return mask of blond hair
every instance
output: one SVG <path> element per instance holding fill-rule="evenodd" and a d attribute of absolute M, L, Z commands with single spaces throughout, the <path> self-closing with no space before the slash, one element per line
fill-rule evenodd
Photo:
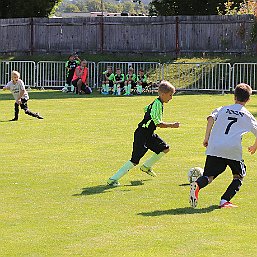
<path fill-rule="evenodd" d="M 13 70 L 11 73 L 11 77 L 15 76 L 14 75 L 18 76 L 19 79 L 20 77 L 20 73 L 17 71 Z"/>
<path fill-rule="evenodd" d="M 158 92 L 159 94 L 162 93 L 167 93 L 172 92 L 174 94 L 176 90 L 175 91 L 175 87 L 169 82 L 164 80 L 162 81 L 161 81 L 158 88 Z"/>

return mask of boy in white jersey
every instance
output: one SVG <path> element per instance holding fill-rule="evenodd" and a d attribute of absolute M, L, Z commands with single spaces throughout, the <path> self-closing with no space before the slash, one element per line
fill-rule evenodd
<path fill-rule="evenodd" d="M 39 119 L 43 119 L 44 118 L 37 113 L 32 112 L 28 109 L 27 102 L 29 98 L 28 94 L 25 88 L 24 82 L 20 79 L 20 73 L 17 71 L 12 71 L 11 75 L 11 79 L 3 89 L 4 90 L 10 90 L 15 100 L 15 115 L 13 119 L 9 121 L 16 121 L 18 120 L 19 110 L 19 105 L 25 112 L 25 114 L 35 117 Z"/>
<path fill-rule="evenodd" d="M 226 191 L 221 197 L 219 208 L 225 208 L 238 207 L 230 202 L 240 188 L 242 184 L 243 179 L 246 174 L 246 167 L 242 158 L 242 148 L 241 141 L 244 134 L 251 131 L 256 137 L 255 142 L 252 146 L 248 147 L 248 151 L 252 154 L 256 153 L 257 145 L 257 121 L 249 111 L 245 107 L 246 103 L 249 101 L 252 90 L 249 85 L 242 83 L 235 87 L 234 98 L 235 104 L 218 108 L 213 111 L 211 115 L 207 117 L 207 124 L 205 137 L 203 142 L 203 146 L 207 147 L 206 154 L 207 155 L 204 170 L 203 177 L 198 178 L 196 182 L 191 183 L 190 188 L 190 203 L 193 208 L 197 206 L 199 190 L 211 183 L 217 176 L 224 172 L 227 166 L 229 166 L 233 175 L 233 179 Z"/>

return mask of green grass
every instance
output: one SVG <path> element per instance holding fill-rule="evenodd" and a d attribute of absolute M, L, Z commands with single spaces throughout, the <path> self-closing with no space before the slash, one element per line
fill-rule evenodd
<path fill-rule="evenodd" d="M 171 151 L 154 167 L 159 177 L 153 178 L 141 173 L 138 166 L 121 179 L 122 187 L 111 189 L 105 186 L 106 180 L 130 157 L 134 131 L 143 114 L 143 107 L 153 100 L 156 96 L 124 97 L 102 97 L 97 94 L 89 97 L 72 95 L 48 91 L 31 91 L 29 105 L 31 111 L 38 111 L 46 118 L 42 120 L 33 119 L 21 112 L 19 122 L 7 122 L 13 115 L 13 101 L 11 96 L 5 92 L 0 93 L 1 148 L 0 233 L 0 256 L 159 256 L 257 256 L 257 238 L 256 171 L 257 167 L 256 156 L 250 156 L 247 152 L 247 147 L 255 138 L 251 135 L 246 135 L 243 141 L 244 157 L 248 170 L 243 186 L 233 201 L 239 208 L 223 210 L 217 209 L 220 197 L 230 182 L 231 176 L 229 169 L 212 184 L 200 192 L 199 208 L 195 209 L 189 208 L 188 199 L 187 170 L 194 166 L 203 166 L 205 160 L 204 149 L 201 145 L 205 131 L 206 117 L 214 108 L 232 102 L 233 95 L 176 95 L 171 103 L 165 105 L 164 121 L 181 121 L 181 129 L 158 129 L 157 133 L 171 145 Z M 256 96 L 255 94 L 247 107 L 257 117 Z M 142 161 L 151 156 L 149 151 Z"/>
<path fill-rule="evenodd" d="M 101 54 L 101 53 L 94 54 L 88 53 L 79 53 L 80 58 L 88 61 L 95 62 L 107 61 L 112 62 L 119 62 L 117 61 L 126 62 L 130 61 L 139 62 L 153 62 L 168 63 L 187 62 L 191 63 L 210 62 L 230 63 L 232 64 L 236 62 L 243 63 L 256 63 L 256 55 L 242 54 L 243 55 L 235 54 L 219 54 L 205 53 L 205 55 L 197 54 L 191 56 L 189 55 L 182 55 L 177 58 L 172 54 L 155 54 L 147 53 L 141 54 L 129 53 L 113 53 L 109 54 L 105 53 Z M 51 54 L 45 53 L 47 54 L 22 55 L 23 54 L 11 55 L 0 55 L 0 61 L 4 60 L 23 61 L 28 60 L 37 62 L 42 61 L 67 61 L 69 54 Z"/>

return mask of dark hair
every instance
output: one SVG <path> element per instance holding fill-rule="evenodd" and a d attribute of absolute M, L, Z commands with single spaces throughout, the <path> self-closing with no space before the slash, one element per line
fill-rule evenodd
<path fill-rule="evenodd" d="M 250 96 L 252 93 L 252 89 L 249 85 L 244 83 L 241 83 L 237 85 L 234 92 L 235 97 L 237 101 L 243 102 L 247 102 L 249 100 Z"/>

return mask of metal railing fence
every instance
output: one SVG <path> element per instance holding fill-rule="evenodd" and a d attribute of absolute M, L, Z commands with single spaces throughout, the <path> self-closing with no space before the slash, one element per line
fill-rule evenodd
<path fill-rule="evenodd" d="M 42 89 L 43 88 L 51 88 L 60 89 L 64 87 L 66 80 L 66 71 L 67 73 L 65 66 L 66 62 L 46 61 L 41 61 L 37 63 L 37 87 Z M 95 68 L 96 66 L 94 62 L 88 62 L 87 65 L 89 73 L 88 75 L 90 88 L 91 87 L 95 87 L 95 79 L 96 75 L 95 73 L 96 69 Z"/>
<path fill-rule="evenodd" d="M 177 89 L 182 90 L 197 90 L 220 91 L 231 91 L 231 81 L 230 77 L 231 69 L 231 65 L 228 63 L 172 63 L 166 64 L 168 63 L 164 64 L 163 63 L 162 78 L 171 82 Z"/>
<path fill-rule="evenodd" d="M 96 63 L 92 62 L 88 62 L 89 76 L 89 85 L 93 88 L 101 87 L 102 77 L 108 66 L 112 66 L 113 70 L 119 67 L 125 75 L 130 67 L 134 67 L 134 73 L 138 74 L 139 69 L 143 69 L 146 73 L 148 77 L 148 82 L 152 82 L 157 84 L 160 80 L 164 79 L 169 81 L 179 90 L 217 91 L 232 91 L 236 85 L 242 82 L 251 85 L 253 91 L 257 91 L 257 63 L 236 63 L 232 66 L 228 63 L 169 63 L 161 64 L 157 62 L 102 62 Z M 27 88 L 43 88 L 60 89 L 64 86 L 66 79 L 66 73 L 65 62 L 49 61 L 41 61 L 37 63 L 33 61 L 0 61 L 0 85 L 6 85 L 11 79 L 11 74 L 12 70 L 18 70 L 21 74 L 21 78 L 24 82 Z"/>
<path fill-rule="evenodd" d="M 257 63 L 235 63 L 233 66 L 233 71 L 231 75 L 232 77 L 232 82 L 233 88 L 232 88 L 233 90 L 235 86 L 240 83 L 244 83 L 248 84 L 252 87 L 253 91 L 256 91 L 257 89 Z"/>
<path fill-rule="evenodd" d="M 20 72 L 22 80 L 27 88 L 34 87 L 36 86 L 36 63 L 33 61 L 0 61 L 0 84 L 6 85 L 11 79 L 11 73 L 14 69 Z"/>

